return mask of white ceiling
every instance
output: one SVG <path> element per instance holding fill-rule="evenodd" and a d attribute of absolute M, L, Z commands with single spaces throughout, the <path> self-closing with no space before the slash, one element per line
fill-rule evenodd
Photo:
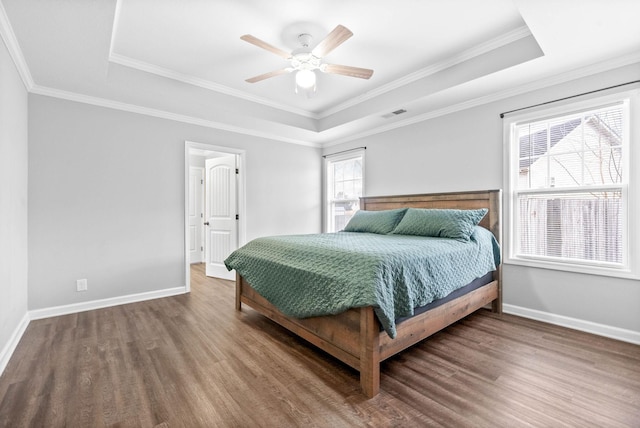
<path fill-rule="evenodd" d="M 640 61 L 640 0 L 405 0 L 393 2 L 386 0 L 243 0 L 0 0 L 10 28 L 32 80 L 32 92 L 104 105 L 288 142 L 320 146 L 342 142 L 478 103 L 514 94 L 543 85 Z M 370 80 L 319 73 L 317 94 L 311 99 L 295 94 L 293 73 L 250 84 L 244 79 L 288 66 L 284 59 L 239 39 L 247 33 L 289 52 L 299 47 L 297 36 L 301 33 L 313 34 L 312 47 L 340 23 L 355 34 L 326 57 L 326 62 L 375 69 Z M 390 117 L 389 112 L 403 108 L 408 113 Z"/>

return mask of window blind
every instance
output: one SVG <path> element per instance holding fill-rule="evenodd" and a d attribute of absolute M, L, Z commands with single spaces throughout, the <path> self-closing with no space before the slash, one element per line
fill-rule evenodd
<path fill-rule="evenodd" d="M 517 176 L 515 180 L 516 236 L 516 250 L 519 256 L 583 263 L 618 265 L 624 264 L 625 200 L 626 173 L 623 169 L 624 161 L 625 104 L 621 102 L 601 108 L 535 121 L 516 124 L 512 143 L 517 145 Z"/>

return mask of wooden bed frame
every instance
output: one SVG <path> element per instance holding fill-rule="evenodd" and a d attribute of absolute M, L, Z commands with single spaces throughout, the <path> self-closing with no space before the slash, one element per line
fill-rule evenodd
<path fill-rule="evenodd" d="M 240 310 L 243 303 L 359 371 L 362 390 L 369 399 L 379 393 L 380 381 L 380 362 L 411 346 L 490 303 L 494 312 L 502 313 L 501 270 L 500 265 L 493 275 L 492 282 L 449 302 L 397 324 L 397 338 L 391 339 L 381 327 L 372 307 L 354 308 L 337 315 L 298 319 L 285 316 L 269 302 L 257 293 L 243 277 L 236 275 L 236 309 Z M 473 209 L 486 208 L 490 210 L 479 224 L 491 231 L 500 243 L 502 238 L 501 231 L 502 195 L 501 190 L 465 192 L 362 198 L 360 208 L 364 210 L 381 210 L 405 207 L 424 208 Z"/>

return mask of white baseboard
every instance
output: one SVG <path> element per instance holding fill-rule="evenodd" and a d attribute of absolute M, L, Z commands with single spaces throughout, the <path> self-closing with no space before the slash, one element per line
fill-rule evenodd
<path fill-rule="evenodd" d="M 172 296 L 187 293 L 186 287 L 177 287 L 168 289 L 122 296 L 73 304 L 33 310 L 29 311 L 30 320 L 34 320 L 86 311 L 137 302 Z"/>
<path fill-rule="evenodd" d="M 187 292 L 185 286 L 168 289 L 98 300 L 29 311 L 24 316 L 15 330 L 11 338 L 0 353 L 0 375 L 2 374 L 30 321 L 33 320 L 103 308 L 124 304 L 183 294 Z M 503 311 L 506 313 L 578 330 L 635 344 L 640 344 L 640 332 L 620 328 L 545 312 L 508 304 L 503 304 Z"/>
<path fill-rule="evenodd" d="M 54 307 L 28 311 L 20 322 L 16 328 L 9 341 L 5 346 L 0 353 L 0 374 L 1 376 L 18 344 L 31 320 L 34 320 L 103 308 L 124 304 L 138 302 L 188 293 L 186 287 L 177 287 L 173 288 L 110 298 Z"/>
<path fill-rule="evenodd" d="M 0 353 L 0 376 L 1 376 L 16 348 L 26 329 L 29 324 L 30 319 L 27 311 L 14 331 L 9 341 L 5 346 Z"/>
<path fill-rule="evenodd" d="M 513 305 L 503 304 L 503 312 L 556 325 L 586 332 L 618 340 L 635 344 L 640 344 L 640 332 L 620 328 L 569 317 Z"/>

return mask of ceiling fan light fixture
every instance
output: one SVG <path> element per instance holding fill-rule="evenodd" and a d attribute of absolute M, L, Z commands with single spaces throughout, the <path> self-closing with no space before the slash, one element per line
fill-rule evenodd
<path fill-rule="evenodd" d="M 315 91 L 316 85 L 316 79 L 317 77 L 314 71 L 306 69 L 302 69 L 297 71 L 295 76 L 296 86 L 296 93 L 298 88 L 305 90 L 311 90 Z"/>

